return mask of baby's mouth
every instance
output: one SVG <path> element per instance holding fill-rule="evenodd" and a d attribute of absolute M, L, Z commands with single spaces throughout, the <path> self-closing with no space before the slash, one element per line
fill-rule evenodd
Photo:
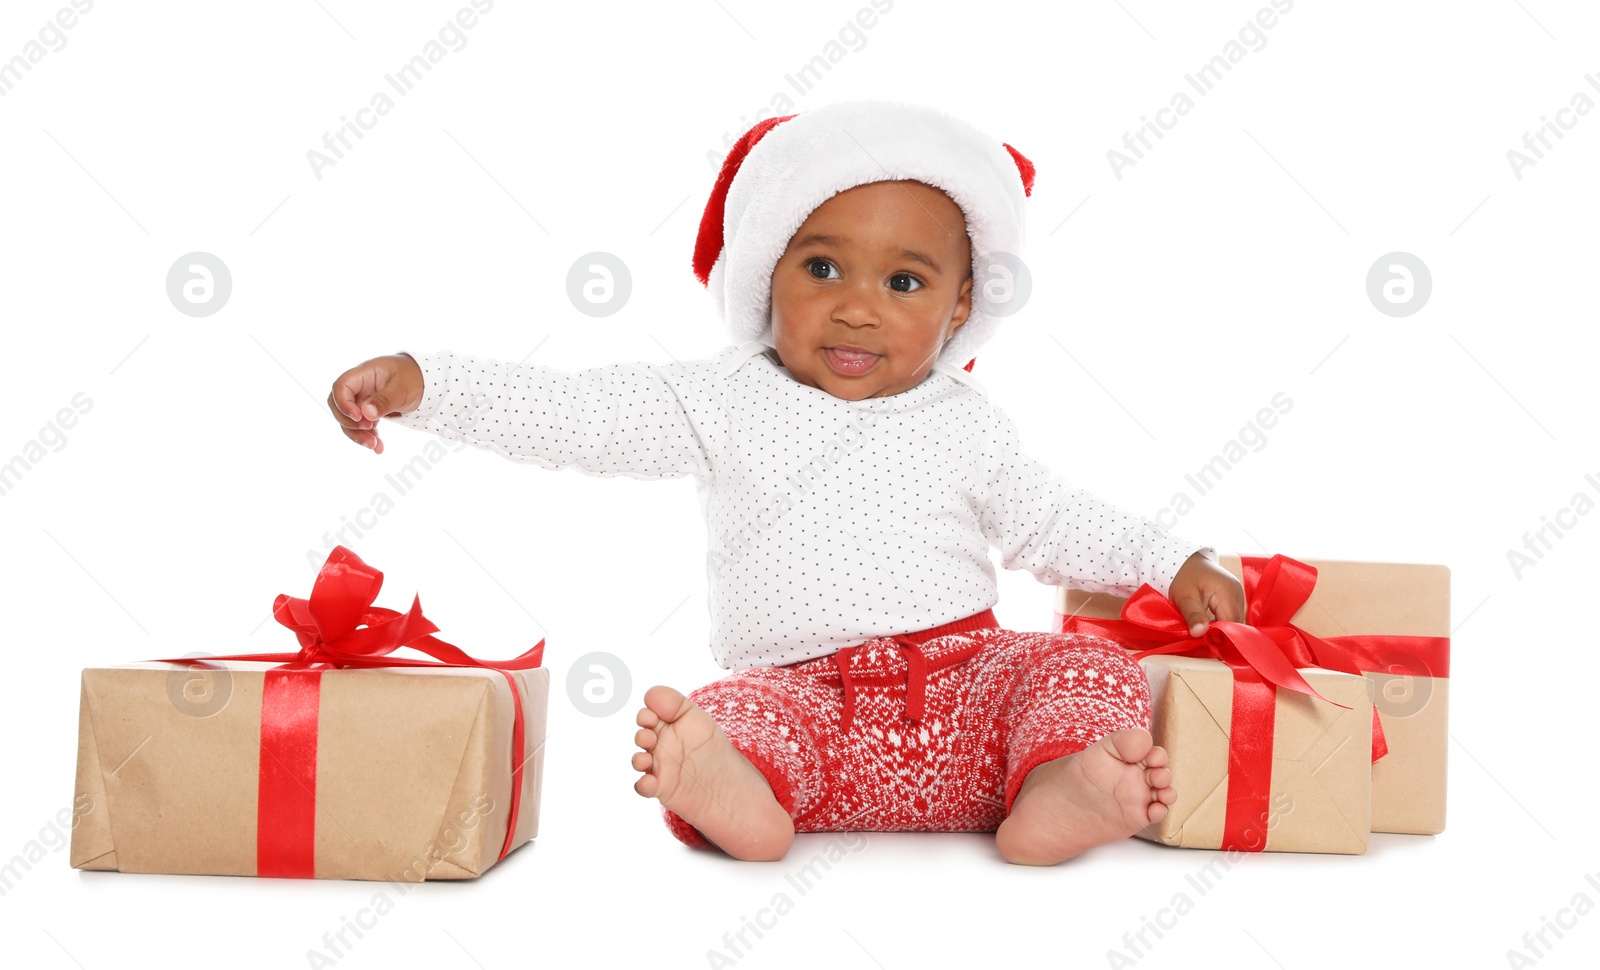
<path fill-rule="evenodd" d="M 870 371 L 877 366 L 878 361 L 882 359 L 881 355 L 866 352 L 846 350 L 829 347 L 824 349 L 824 354 L 831 368 L 845 376 L 860 376 Z"/>

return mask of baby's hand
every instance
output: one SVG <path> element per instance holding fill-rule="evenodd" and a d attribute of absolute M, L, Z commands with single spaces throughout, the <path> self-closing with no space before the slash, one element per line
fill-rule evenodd
<path fill-rule="evenodd" d="M 424 382 L 420 367 L 411 356 L 402 354 L 373 358 L 341 374 L 333 383 L 327 402 L 346 437 L 381 454 L 384 446 L 376 430 L 380 416 L 397 417 L 416 409 L 422 401 Z"/>
<path fill-rule="evenodd" d="M 1171 583 L 1168 596 L 1188 623 L 1191 636 L 1198 637 L 1204 635 L 1211 620 L 1245 622 L 1247 614 L 1243 586 L 1235 576 L 1201 551 L 1197 551 L 1185 561 Z"/>

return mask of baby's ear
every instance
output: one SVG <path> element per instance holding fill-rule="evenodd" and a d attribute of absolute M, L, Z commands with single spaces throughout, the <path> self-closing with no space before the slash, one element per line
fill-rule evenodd
<path fill-rule="evenodd" d="M 952 314 L 950 335 L 952 336 L 969 320 L 972 307 L 972 298 L 971 293 L 974 281 L 970 271 L 958 292 L 958 299 Z"/>

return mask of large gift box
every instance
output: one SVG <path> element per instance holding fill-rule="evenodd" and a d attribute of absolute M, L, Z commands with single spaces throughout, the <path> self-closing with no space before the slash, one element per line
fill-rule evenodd
<path fill-rule="evenodd" d="M 1191 638 L 1171 602 L 1146 586 L 1129 598 L 1058 588 L 1052 629 L 1104 634 L 1135 651 L 1151 682 L 1156 741 L 1169 749 L 1178 799 L 1165 820 L 1139 834 L 1173 844 L 1252 848 L 1237 841 L 1246 803 L 1260 809 L 1266 791 L 1268 821 L 1281 821 L 1288 833 L 1313 817 L 1302 812 L 1307 805 L 1354 804 L 1329 786 L 1331 779 L 1349 776 L 1339 765 L 1364 743 L 1347 727 L 1362 709 L 1358 699 L 1321 687 L 1328 677 L 1360 675 L 1370 701 L 1370 831 L 1433 834 L 1443 831 L 1445 818 L 1449 629 L 1449 571 L 1442 565 L 1359 562 L 1223 555 L 1219 563 L 1240 578 L 1247 598 L 1247 623 L 1214 622 L 1201 640 Z M 1259 772 L 1270 765 L 1270 781 L 1249 777 L 1244 792 L 1231 791 L 1226 769 L 1254 763 Z M 1361 851 L 1330 818 L 1316 822 L 1324 837 L 1351 846 L 1313 851 Z M 1289 681 L 1285 671 L 1300 675 L 1327 699 L 1321 702 Z M 1263 682 L 1274 688 L 1276 721 L 1266 719 Z M 1316 754 L 1336 737 L 1345 742 L 1322 765 Z M 1282 848 L 1277 827 L 1269 831 L 1265 849 Z M 1235 825 L 1231 843 L 1217 834 L 1229 820 Z M 1273 811 L 1273 799 L 1294 804 L 1294 811 Z"/>
<path fill-rule="evenodd" d="M 407 881 L 474 878 L 537 834 L 549 675 L 540 664 L 544 641 L 510 661 L 479 661 L 431 634 L 438 629 L 421 614 L 420 599 L 404 614 L 372 606 L 383 576 L 340 545 L 323 566 L 309 600 L 277 596 L 273 615 L 299 637 L 300 652 L 169 659 L 84 669 L 82 677 L 76 795 L 96 806 L 72 832 L 71 866 L 129 872 L 251 875 Z M 416 659 L 390 655 L 402 645 L 428 655 Z"/>

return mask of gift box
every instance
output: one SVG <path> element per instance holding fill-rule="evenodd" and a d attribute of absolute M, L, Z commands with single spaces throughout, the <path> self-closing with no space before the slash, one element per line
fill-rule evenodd
<path fill-rule="evenodd" d="M 1219 563 L 1240 578 L 1247 596 L 1248 625 L 1274 644 L 1281 656 L 1296 668 L 1320 667 L 1363 676 L 1372 700 L 1371 831 L 1435 835 L 1444 829 L 1448 732 L 1449 572 L 1443 565 L 1314 560 L 1223 555 Z M 1052 629 L 1096 631 L 1135 649 L 1164 651 L 1145 655 L 1140 661 L 1150 675 L 1153 657 L 1183 653 L 1205 657 L 1209 652 L 1183 630 L 1130 626 L 1124 614 L 1132 599 L 1058 588 Z M 1244 625 L 1214 622 L 1206 635 L 1213 648 L 1227 641 L 1227 631 Z M 1170 747 L 1161 737 L 1158 710 L 1157 741 Z M 1157 594 L 1145 604 L 1166 599 Z"/>
<path fill-rule="evenodd" d="M 154 660 L 85 669 L 82 674 L 76 796 L 96 806 L 73 831 L 70 855 L 74 868 L 131 872 L 247 875 L 405 881 L 474 878 L 537 835 L 549 677 L 541 662 L 543 641 L 513 661 L 479 661 L 438 638 L 416 599 L 407 614 L 372 606 L 383 576 L 341 545 L 323 566 L 309 600 L 278 596 L 273 614 L 300 638 L 300 652 Z M 391 655 L 401 645 L 424 653 L 425 659 Z"/>
<path fill-rule="evenodd" d="M 1366 850 L 1370 825 L 1370 785 L 1371 703 L 1363 677 L 1309 667 L 1299 672 L 1320 697 L 1274 688 L 1258 744 L 1267 759 L 1251 772 L 1249 755 L 1230 743 L 1246 734 L 1234 723 L 1235 673 L 1224 661 L 1177 656 L 1150 656 L 1139 661 L 1151 684 L 1155 742 L 1167 748 L 1178 798 L 1164 818 L 1137 834 L 1170 845 L 1198 848 L 1359 854 Z M 1239 778 L 1252 778 L 1255 784 L 1238 785 Z"/>

